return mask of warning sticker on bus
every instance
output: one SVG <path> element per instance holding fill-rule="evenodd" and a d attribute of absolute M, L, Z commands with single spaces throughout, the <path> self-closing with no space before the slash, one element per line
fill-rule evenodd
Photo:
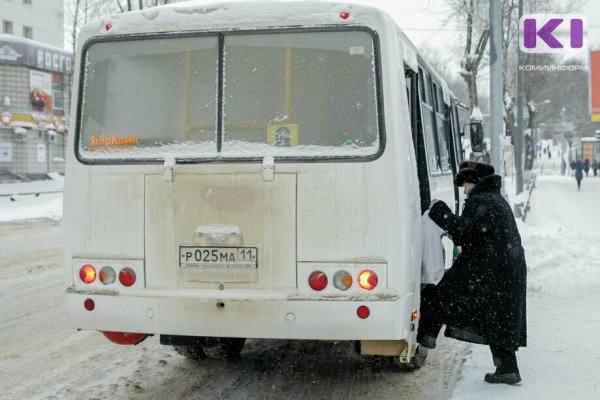
<path fill-rule="evenodd" d="M 234 268 L 253 269 L 257 268 L 257 257 L 258 251 L 257 247 L 215 247 L 193 246 L 179 246 L 179 266 L 182 268 Z"/>

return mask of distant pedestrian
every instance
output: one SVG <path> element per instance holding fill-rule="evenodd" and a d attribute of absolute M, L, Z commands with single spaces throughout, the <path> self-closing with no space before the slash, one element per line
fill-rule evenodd
<path fill-rule="evenodd" d="M 592 167 L 594 175 L 595 176 L 597 176 L 597 172 L 599 167 L 599 163 L 597 159 L 596 161 L 593 162 Z"/>
<path fill-rule="evenodd" d="M 500 192 L 502 181 L 501 176 L 495 175 L 493 166 L 472 161 L 460 163 L 460 169 L 454 180 L 455 186 L 463 186 L 467 199 L 461 216 L 456 216 L 445 202 L 433 199 L 430 205 L 429 217 L 443 229 L 447 231 L 455 244 L 462 247 L 462 251 L 438 285 L 429 285 L 423 289 L 421 301 L 421 318 L 417 339 L 422 347 L 435 348 L 436 340 L 442 325 L 446 325 L 445 335 L 460 340 L 475 343 L 489 345 L 496 371 L 485 375 L 484 380 L 489 383 L 517 384 L 521 381 L 515 351 L 526 345 L 526 262 L 519 232 L 510 206 Z"/>
<path fill-rule="evenodd" d="M 576 160 L 576 161 L 572 163 L 572 169 L 574 169 L 575 173 L 575 177 L 577 181 L 577 185 L 578 191 L 580 190 L 581 186 L 581 181 L 583 177 L 584 162 L 583 164 L 580 160 Z"/>
<path fill-rule="evenodd" d="M 583 164 L 583 168 L 585 172 L 587 178 L 589 171 L 590 167 L 590 163 L 589 159 L 586 158 Z"/>
<path fill-rule="evenodd" d="M 563 157 L 562 159 L 561 157 L 561 175 L 563 175 L 564 177 L 566 170 L 566 162 Z"/>

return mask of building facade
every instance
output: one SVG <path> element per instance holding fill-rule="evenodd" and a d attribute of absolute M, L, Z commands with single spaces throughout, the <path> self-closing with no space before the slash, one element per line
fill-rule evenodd
<path fill-rule="evenodd" d="M 37 174 L 55 171 L 64 172 L 64 152 L 68 130 L 68 118 L 73 67 L 73 55 L 63 50 L 63 25 L 62 0 L 0 0 L 2 27 L 4 33 L 0 34 L 0 173 L 29 174 Z"/>
<path fill-rule="evenodd" d="M 2 25 L 0 33 L 30 39 L 55 47 L 62 49 L 64 46 L 64 15 L 63 0 L 0 0 L 0 17 Z"/>

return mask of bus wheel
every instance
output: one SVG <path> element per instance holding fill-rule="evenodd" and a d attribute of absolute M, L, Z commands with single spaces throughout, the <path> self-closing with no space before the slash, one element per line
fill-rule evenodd
<path fill-rule="evenodd" d="M 201 344 L 190 346 L 175 346 L 175 350 L 181 355 L 190 359 L 199 360 L 208 358 L 224 360 L 238 359 L 245 343 L 246 338 L 231 338 L 209 337 L 203 337 Z"/>
<path fill-rule="evenodd" d="M 245 344 L 245 338 L 207 338 L 208 340 L 201 346 L 206 356 L 210 358 L 226 360 L 239 358 L 242 350 Z"/>
<path fill-rule="evenodd" d="M 179 354 L 189 359 L 196 360 L 200 360 L 208 357 L 204 351 L 202 346 L 174 346 L 175 351 Z"/>
<path fill-rule="evenodd" d="M 422 367 L 425 363 L 428 353 L 428 349 L 421 346 L 417 346 L 415 353 L 411 359 L 410 363 L 401 363 L 398 357 L 394 357 L 395 362 L 402 371 L 406 372 L 410 372 L 418 369 Z"/>

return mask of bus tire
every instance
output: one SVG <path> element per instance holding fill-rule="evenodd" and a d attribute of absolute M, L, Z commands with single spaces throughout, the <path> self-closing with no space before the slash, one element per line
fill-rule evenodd
<path fill-rule="evenodd" d="M 200 360 L 208 358 L 204 351 L 202 346 L 174 346 L 175 351 L 186 358 L 194 360 Z"/>
<path fill-rule="evenodd" d="M 209 338 L 206 343 L 202 345 L 203 351 L 208 358 L 225 360 L 236 359 L 240 357 L 240 354 L 245 344 L 245 338 Z"/>
<path fill-rule="evenodd" d="M 175 346 L 175 351 L 187 358 L 195 360 L 200 360 L 208 358 L 214 359 L 227 360 L 235 359 L 239 358 L 245 343 L 246 338 L 232 338 L 210 337 L 204 337 L 201 344 L 190 346 Z"/>
<path fill-rule="evenodd" d="M 421 368 L 425 364 L 426 358 L 427 360 L 428 349 L 421 346 L 417 346 L 415 353 L 411 359 L 410 363 L 400 363 L 399 358 L 395 358 L 397 364 L 400 370 L 404 372 L 409 372 L 414 371 Z"/>

